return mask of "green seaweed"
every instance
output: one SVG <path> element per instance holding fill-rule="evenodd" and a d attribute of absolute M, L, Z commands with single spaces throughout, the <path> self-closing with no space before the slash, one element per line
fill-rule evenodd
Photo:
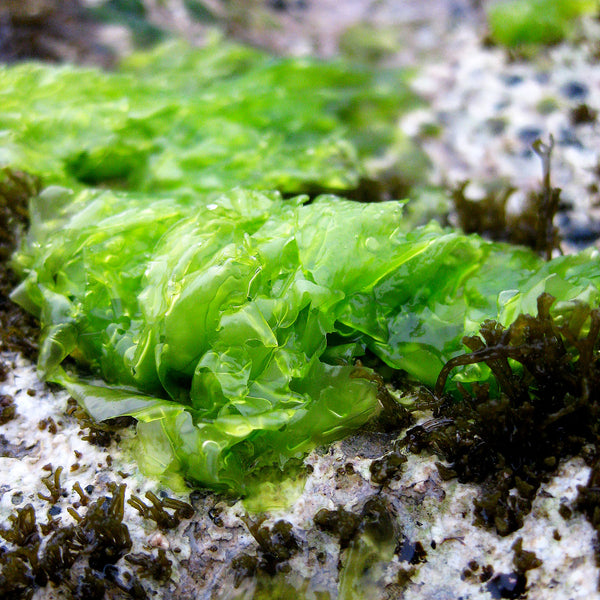
<path fill-rule="evenodd" d="M 562 41 L 572 32 L 574 20 L 579 16 L 594 13 L 597 9 L 597 3 L 593 0 L 513 0 L 506 2 L 493 3 L 487 11 L 488 24 L 491 39 L 495 42 L 511 49 L 522 49 L 545 45 L 551 45 Z"/>
<path fill-rule="evenodd" d="M 278 195 L 238 190 L 218 196 L 199 197 L 194 201 L 90 190 L 76 195 L 65 189 L 49 188 L 32 202 L 30 234 L 14 262 L 26 278 L 12 297 L 41 320 L 43 336 L 38 365 L 42 376 L 61 383 L 97 421 L 127 415 L 137 419 L 139 456 L 143 469 L 174 484 L 181 475 L 208 486 L 246 491 L 249 472 L 301 456 L 316 444 L 338 439 L 383 411 L 392 415 L 395 407 L 372 372 L 355 361 L 369 354 L 431 386 L 445 362 L 460 352 L 463 332 L 474 332 L 484 318 L 514 319 L 517 314 L 535 310 L 537 296 L 545 289 L 560 298 L 556 311 L 564 312 L 573 300 L 597 301 L 600 275 L 593 250 L 543 263 L 534 253 L 445 230 L 434 224 L 404 232 L 401 202 L 362 204 L 324 195 L 308 203 L 306 196 L 282 200 Z M 456 381 L 482 377 L 482 369 L 475 366 L 455 376 Z M 81 365 L 79 373 L 65 371 L 62 362 L 70 355 Z"/>
<path fill-rule="evenodd" d="M 229 189 L 236 186 L 279 190 L 285 193 L 355 190 L 365 178 L 386 179 L 376 161 L 385 158 L 385 172 L 404 175 L 409 183 L 417 181 L 427 167 L 416 159 L 423 156 L 394 125 L 399 114 L 419 104 L 407 84 L 409 73 L 397 70 L 374 71 L 339 61 L 325 62 L 307 58 L 278 58 L 261 51 L 223 41 L 218 36 L 200 50 L 179 42 L 170 42 L 127 58 L 115 73 L 67 65 L 56 67 L 32 63 L 0 68 L 0 134 L 2 138 L 0 165 L 10 165 L 44 177 L 45 184 L 89 185 L 190 196 L 200 191 Z"/>

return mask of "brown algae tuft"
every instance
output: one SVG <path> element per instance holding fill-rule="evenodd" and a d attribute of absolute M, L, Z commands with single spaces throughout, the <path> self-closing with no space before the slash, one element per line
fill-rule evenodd
<path fill-rule="evenodd" d="M 440 374 L 435 389 L 436 404 L 433 422 L 410 429 L 402 442 L 413 452 L 428 448 L 447 462 L 439 467 L 442 478 L 457 477 L 460 482 L 474 481 L 481 484 L 481 495 L 474 500 L 476 520 L 481 525 L 493 528 L 501 535 L 507 535 L 521 527 L 539 487 L 557 468 L 561 460 L 581 453 L 588 444 L 594 444 L 598 453 L 600 438 L 600 358 L 598 352 L 600 328 L 600 309 L 592 309 L 583 303 L 574 303 L 568 315 L 557 322 L 550 310 L 556 300 L 547 293 L 538 298 L 538 316 L 520 315 L 508 328 L 490 320 L 481 325 L 480 336 L 465 337 L 463 341 L 471 351 L 448 362 Z M 464 384 L 456 381 L 456 392 L 463 399 L 444 393 L 449 374 L 458 366 L 485 362 L 494 377 L 494 382 Z"/>

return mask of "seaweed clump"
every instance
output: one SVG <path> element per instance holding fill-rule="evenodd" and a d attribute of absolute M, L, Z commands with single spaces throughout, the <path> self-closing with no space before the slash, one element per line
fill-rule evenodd
<path fill-rule="evenodd" d="M 113 440 L 118 444 L 121 440 L 119 430 L 129 427 L 135 423 L 135 419 L 131 417 L 118 417 L 101 421 L 96 421 L 89 416 L 82 407 L 80 407 L 75 399 L 69 398 L 66 411 L 68 415 L 76 418 L 79 422 L 80 428 L 88 430 L 80 434 L 82 439 L 93 445 L 104 448 L 108 448 L 111 444 Z"/>
<path fill-rule="evenodd" d="M 508 535 L 521 527 L 539 487 L 557 468 L 561 459 L 579 454 L 592 442 L 599 451 L 600 383 L 600 357 L 598 351 L 600 328 L 600 311 L 582 303 L 575 304 L 569 315 L 559 324 L 549 311 L 555 299 L 546 293 L 538 297 L 538 316 L 520 315 L 507 329 L 495 321 L 485 321 L 478 336 L 464 337 L 463 342 L 472 351 L 449 361 L 440 373 L 435 389 L 436 404 L 432 422 L 409 429 L 403 442 L 413 453 L 428 448 L 447 462 L 438 466 L 443 478 L 457 477 L 460 482 L 481 483 L 481 495 L 474 500 L 476 523 L 494 529 L 501 535 Z M 489 384 L 456 385 L 463 401 L 457 403 L 452 396 L 443 393 L 450 373 L 455 367 L 484 362 L 492 372 L 498 389 L 493 391 Z"/>
<path fill-rule="evenodd" d="M 253 576 L 260 573 L 272 576 L 279 572 L 288 568 L 285 563 L 296 554 L 300 548 L 298 541 L 292 530 L 292 526 L 289 522 L 282 520 L 277 521 L 270 527 L 263 525 L 265 517 L 261 517 L 255 522 L 246 516 L 241 518 L 258 545 L 257 554 L 242 553 L 236 556 L 231 563 L 235 576 L 235 586 L 238 587 L 244 578 Z"/>
<path fill-rule="evenodd" d="M 161 530 L 169 530 L 177 527 L 182 520 L 191 518 L 195 511 L 191 505 L 185 502 L 166 496 L 160 500 L 153 492 L 149 491 L 144 496 L 152 503 L 149 505 L 145 504 L 139 497 L 132 495 L 128 502 L 133 507 L 138 511 L 143 518 L 153 520 Z M 168 512 L 166 508 L 173 509 L 172 513 Z"/>
<path fill-rule="evenodd" d="M 401 445 L 396 443 L 392 450 L 380 458 L 373 460 L 370 466 L 371 481 L 376 484 L 382 485 L 386 484 L 391 480 L 399 476 L 402 472 L 407 459 L 405 455 L 401 453 Z"/>
<path fill-rule="evenodd" d="M 101 498 L 89 508 L 85 516 L 81 518 L 74 510 L 70 513 L 77 517 L 78 524 L 60 527 L 54 522 L 41 527 L 37 524 L 35 512 L 31 503 L 9 517 L 11 528 L 0 530 L 0 536 L 13 545 L 13 549 L 0 554 L 2 569 L 0 576 L 0 596 L 9 599 L 27 599 L 32 597 L 36 589 L 44 587 L 50 582 L 56 585 L 65 584 L 66 588 L 72 590 L 74 598 L 103 598 L 106 587 L 106 565 L 112 565 L 130 549 L 131 543 L 127 526 L 122 522 L 125 485 L 113 490 L 113 498 Z M 71 569 L 80 558 L 86 558 L 85 576 L 81 582 L 75 584 L 71 579 Z M 40 529 L 50 534 L 43 544 Z M 143 598 L 138 594 L 129 597 Z M 60 477 L 60 469 L 56 472 Z"/>
<path fill-rule="evenodd" d="M 469 181 L 463 182 L 452 191 L 451 196 L 460 228 L 466 233 L 477 233 L 491 240 L 507 242 L 532 248 L 547 260 L 552 259 L 552 254 L 556 251 L 562 254 L 559 231 L 554 224 L 554 219 L 560 207 L 560 188 L 551 187 L 551 157 L 554 146 L 554 139 L 550 135 L 550 144 L 545 144 L 539 139 L 534 142 L 533 149 L 542 161 L 543 175 L 541 190 L 529 192 L 522 210 L 517 214 L 512 214 L 507 211 L 508 200 L 516 190 L 513 186 L 506 186 L 496 190 L 491 190 L 482 200 L 470 200 L 465 194 Z"/>
<path fill-rule="evenodd" d="M 375 495 L 366 500 L 360 512 L 350 512 L 341 507 L 334 510 L 322 509 L 315 514 L 314 519 L 315 526 L 321 530 L 337 536 L 342 550 L 348 548 L 359 536 L 366 534 L 380 542 L 394 538 L 396 533 L 391 514 L 391 508 L 386 500 L 381 496 Z"/>
<path fill-rule="evenodd" d="M 340 598 L 365 598 L 380 597 L 383 578 L 383 569 L 392 559 L 396 553 L 399 560 L 413 565 L 426 560 L 426 554 L 420 542 L 412 543 L 397 531 L 392 507 L 386 498 L 380 495 L 374 495 L 367 499 L 359 511 L 351 512 L 339 507 L 335 510 L 321 509 L 314 517 L 315 527 L 337 537 L 340 545 L 340 554 L 338 562 L 339 576 L 338 594 Z M 410 570 L 400 569 L 398 575 L 398 583 L 387 585 L 386 592 L 392 597 L 396 597 L 396 592 L 409 582 L 413 571 L 411 566 Z"/>
<path fill-rule="evenodd" d="M 126 485 L 109 485 L 110 496 L 102 497 L 92 502 L 77 482 L 73 487 L 81 500 L 73 506 L 88 507 L 82 516 L 72 506 L 67 509 L 76 523 L 62 526 L 59 518 L 38 524 L 33 506 L 28 504 L 9 517 L 9 526 L 0 529 L 0 535 L 12 548 L 0 547 L 0 597 L 10 600 L 29 600 L 37 590 L 51 583 L 65 593 L 67 598 L 91 600 L 101 600 L 106 597 L 143 600 L 149 596 L 140 579 L 150 578 L 161 584 L 167 584 L 172 576 L 171 562 L 160 548 L 157 555 L 146 553 L 130 554 L 132 543 L 128 527 L 123 521 Z M 61 467 L 43 480 L 50 495 L 39 497 L 54 503 L 65 492 L 60 483 Z M 191 506 L 171 499 L 157 501 L 160 507 L 176 505 L 180 515 L 190 515 Z M 133 566 L 139 575 L 126 572 L 120 575 L 117 564 L 122 559 Z"/>
<path fill-rule="evenodd" d="M 11 351 L 18 351 L 31 360 L 36 358 L 38 350 L 36 341 L 39 331 L 39 324 L 35 318 L 10 301 L 9 296 L 19 281 L 10 265 L 10 258 L 17 245 L 19 237 L 29 224 L 28 203 L 30 198 L 37 195 L 42 187 L 38 178 L 23 172 L 7 168 L 0 168 L 0 352 Z"/>

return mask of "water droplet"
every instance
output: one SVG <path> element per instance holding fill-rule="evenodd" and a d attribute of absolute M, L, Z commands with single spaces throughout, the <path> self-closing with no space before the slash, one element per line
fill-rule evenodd
<path fill-rule="evenodd" d="M 375 252 L 379 250 L 380 246 L 380 244 L 377 239 L 376 239 L 372 237 L 368 237 L 365 241 L 365 245 L 366 249 L 372 252 Z"/>

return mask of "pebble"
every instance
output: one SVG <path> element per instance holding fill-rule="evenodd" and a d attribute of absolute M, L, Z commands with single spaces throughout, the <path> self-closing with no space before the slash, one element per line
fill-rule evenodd
<path fill-rule="evenodd" d="M 561 90 L 562 92 L 567 98 L 572 99 L 582 100 L 586 98 L 589 92 L 588 87 L 584 84 L 576 81 L 572 81 L 564 85 Z"/>

